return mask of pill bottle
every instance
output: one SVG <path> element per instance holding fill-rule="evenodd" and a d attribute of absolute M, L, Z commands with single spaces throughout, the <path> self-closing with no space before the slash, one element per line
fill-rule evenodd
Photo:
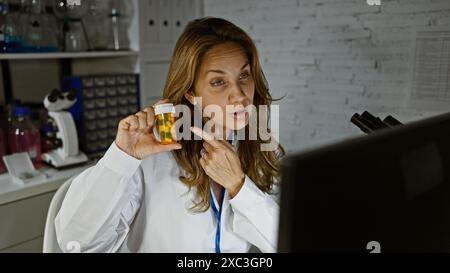
<path fill-rule="evenodd" d="M 164 104 L 159 104 L 154 106 L 155 120 L 155 124 L 154 129 L 156 129 L 155 136 L 159 140 L 161 144 L 170 144 L 177 143 L 173 135 L 173 126 L 175 122 L 175 108 L 172 103 L 166 103 Z"/>

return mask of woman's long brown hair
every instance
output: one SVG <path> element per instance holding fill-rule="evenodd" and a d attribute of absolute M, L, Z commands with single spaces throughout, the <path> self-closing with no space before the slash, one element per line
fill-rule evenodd
<path fill-rule="evenodd" d="M 257 109 L 262 105 L 269 106 L 272 102 L 272 98 L 269 92 L 268 85 L 260 64 L 256 47 L 250 37 L 240 28 L 228 21 L 218 18 L 207 17 L 190 22 L 176 43 L 164 90 L 164 97 L 175 104 L 183 104 L 189 106 L 192 112 L 195 111 L 194 106 L 184 97 L 187 92 L 195 93 L 194 89 L 203 56 L 214 46 L 225 43 L 233 43 L 243 48 L 247 55 L 251 68 L 251 73 L 255 83 L 255 93 L 253 102 Z M 281 145 L 274 151 L 260 151 L 261 144 L 269 141 L 262 141 L 258 134 L 257 140 L 244 140 L 239 143 L 238 153 L 244 173 L 264 192 L 269 192 L 279 180 L 280 169 L 279 164 L 280 157 L 284 156 L 284 151 Z M 193 200 L 194 204 L 192 209 L 198 212 L 206 211 L 210 205 L 210 186 L 209 179 L 200 165 L 200 151 L 202 147 L 202 142 L 193 140 L 181 140 L 182 149 L 172 152 L 178 164 L 184 172 L 179 179 L 191 189 L 195 187 L 197 200 Z M 246 129 L 248 137 L 248 125 Z"/>

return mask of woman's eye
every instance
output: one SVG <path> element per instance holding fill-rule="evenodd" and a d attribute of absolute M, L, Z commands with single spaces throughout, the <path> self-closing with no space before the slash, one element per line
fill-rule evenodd
<path fill-rule="evenodd" d="M 241 81 L 243 79 L 245 79 L 249 78 L 250 75 L 247 73 L 243 74 L 240 76 Z"/>
<path fill-rule="evenodd" d="M 212 82 L 211 81 L 211 85 L 217 87 L 217 86 L 221 86 L 221 85 L 225 84 L 225 81 L 221 80 L 216 80 Z"/>

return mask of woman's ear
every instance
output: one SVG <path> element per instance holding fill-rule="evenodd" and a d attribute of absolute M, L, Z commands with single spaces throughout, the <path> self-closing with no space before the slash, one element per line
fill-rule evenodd
<path fill-rule="evenodd" d="M 187 100 L 193 105 L 196 105 L 195 95 L 194 97 L 190 91 L 184 94 L 184 95 Z"/>

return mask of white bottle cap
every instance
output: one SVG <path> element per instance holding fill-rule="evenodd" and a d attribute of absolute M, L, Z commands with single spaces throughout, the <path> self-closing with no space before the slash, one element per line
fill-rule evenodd
<path fill-rule="evenodd" d="M 164 104 L 159 104 L 154 107 L 155 115 L 157 115 L 169 113 L 175 114 L 175 108 L 172 103 L 166 103 Z"/>

